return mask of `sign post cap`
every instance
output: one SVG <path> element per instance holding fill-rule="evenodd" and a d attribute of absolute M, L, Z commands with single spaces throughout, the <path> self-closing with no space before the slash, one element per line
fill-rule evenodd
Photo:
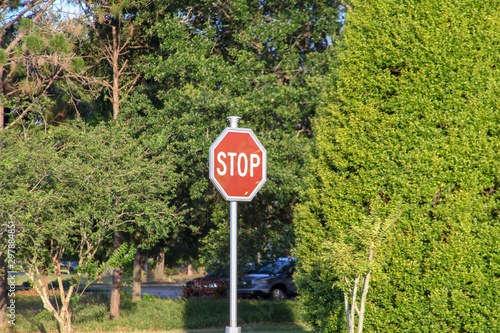
<path fill-rule="evenodd" d="M 233 128 L 237 128 L 238 126 L 237 127 L 238 121 L 242 118 L 238 116 L 228 116 L 227 119 L 230 123 L 230 127 Z"/>

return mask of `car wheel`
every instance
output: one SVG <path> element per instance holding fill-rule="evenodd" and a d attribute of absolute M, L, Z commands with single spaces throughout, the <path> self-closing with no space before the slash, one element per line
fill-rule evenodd
<path fill-rule="evenodd" d="M 273 288 L 270 295 L 271 299 L 281 301 L 286 299 L 286 292 L 282 289 L 278 287 L 277 288 Z"/>

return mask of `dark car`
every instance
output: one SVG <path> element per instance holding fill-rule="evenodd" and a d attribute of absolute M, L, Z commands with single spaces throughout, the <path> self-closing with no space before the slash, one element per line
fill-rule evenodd
<path fill-rule="evenodd" d="M 205 296 L 224 297 L 227 293 L 229 282 L 229 278 L 225 272 L 219 273 L 211 273 L 203 277 L 197 278 L 187 281 L 183 288 L 183 297 L 198 296 Z"/>
<path fill-rule="evenodd" d="M 77 272 L 78 268 L 78 262 L 74 261 L 69 265 L 69 269 L 68 274 L 75 274 Z"/>
<path fill-rule="evenodd" d="M 240 296 L 261 297 L 269 297 L 275 300 L 284 300 L 288 296 L 296 294 L 297 289 L 293 281 L 293 275 L 295 271 L 296 258 L 282 258 L 267 264 L 261 268 L 244 276 L 238 287 L 238 293 Z"/>

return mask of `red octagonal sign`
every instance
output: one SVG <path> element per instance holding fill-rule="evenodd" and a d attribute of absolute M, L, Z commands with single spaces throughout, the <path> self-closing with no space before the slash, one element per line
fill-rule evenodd
<path fill-rule="evenodd" d="M 251 201 L 256 194 L 264 184 L 266 180 L 266 175 L 267 153 L 265 149 L 251 129 L 241 128 L 226 128 L 214 142 L 210 148 L 209 171 L 210 179 L 222 195 L 226 201 Z"/>

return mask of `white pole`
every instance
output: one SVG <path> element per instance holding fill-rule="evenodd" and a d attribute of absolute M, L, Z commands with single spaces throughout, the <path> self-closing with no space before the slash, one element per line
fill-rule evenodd
<path fill-rule="evenodd" d="M 237 328 L 237 202 L 231 200 L 230 205 L 230 328 L 229 333 L 237 332 L 232 328 Z"/>
<path fill-rule="evenodd" d="M 226 326 L 226 333 L 241 333 L 241 327 L 237 327 L 237 201 L 230 201 L 230 326 Z M 229 120 L 231 128 L 238 128 L 237 124 L 240 118 L 237 116 L 226 117 Z"/>

